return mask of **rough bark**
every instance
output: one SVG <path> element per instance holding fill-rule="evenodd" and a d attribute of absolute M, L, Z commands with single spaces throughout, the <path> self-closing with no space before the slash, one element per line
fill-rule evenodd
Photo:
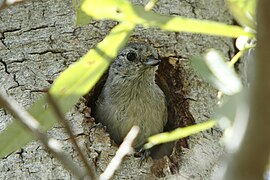
<path fill-rule="evenodd" d="M 27 108 L 44 93 L 40 92 L 49 87 L 51 82 L 65 69 L 101 40 L 116 23 L 108 21 L 97 22 L 93 20 L 88 26 L 75 28 L 75 14 L 71 1 L 42 0 L 30 0 L 0 11 L 0 85 L 6 89 L 9 95 L 13 96 L 20 103 Z M 164 32 L 158 29 L 146 29 L 138 26 L 132 39 L 143 39 L 159 50 L 159 56 L 164 60 L 159 69 L 157 80 L 167 96 L 170 108 L 174 114 L 173 126 L 182 126 L 207 120 L 213 113 L 217 100 L 216 96 L 217 92 L 200 78 L 191 68 L 189 60 L 190 56 L 200 54 L 211 47 L 219 50 L 230 58 L 234 52 L 233 41 L 228 38 L 215 37 L 185 33 Z M 171 178 L 180 176 L 184 179 L 208 179 L 217 168 L 219 160 L 223 153 L 223 149 L 219 142 L 221 132 L 216 128 L 194 135 L 184 141 L 176 142 L 172 155 L 154 162 L 150 159 L 139 168 L 139 157 L 128 156 L 114 178 L 118 179 L 153 179 L 157 177 Z M 34 141 L 0 161 L 0 179 L 15 179 L 19 177 L 27 179 L 74 179 L 54 158 L 52 158 L 39 143 Z M 94 126 L 94 119 L 90 117 L 86 105 L 88 100 L 81 100 L 67 116 L 74 128 L 78 139 L 93 162 L 98 172 L 102 172 L 114 154 L 117 148 L 111 141 L 109 136 L 101 126 Z M 178 15 L 202 19 L 214 20 L 231 24 L 232 20 L 223 1 L 216 1 L 206 0 L 197 2 L 189 0 L 184 1 L 172 0 L 163 0 L 158 2 L 154 10 L 163 14 Z M 48 133 L 64 142 L 66 151 L 77 161 L 77 155 L 69 143 L 68 139 L 61 126 L 57 125 Z M 0 132 L 7 126 L 12 118 L 0 109 Z M 144 4 L 148 1 L 135 1 L 139 4 Z"/>

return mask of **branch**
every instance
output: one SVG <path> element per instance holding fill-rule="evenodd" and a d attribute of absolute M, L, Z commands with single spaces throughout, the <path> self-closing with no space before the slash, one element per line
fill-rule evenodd
<path fill-rule="evenodd" d="M 66 155 L 61 148 L 61 143 L 53 138 L 49 138 L 41 129 L 40 123 L 36 120 L 14 100 L 13 99 L 8 97 L 4 90 L 1 87 L 0 92 L 0 106 L 4 108 L 9 111 L 14 118 L 18 121 L 30 132 L 41 141 L 42 144 L 60 161 L 65 167 L 67 169 L 72 173 L 79 179 L 84 179 L 85 177 L 85 173 L 83 173 L 77 164 L 74 163 L 73 160 Z"/>
<path fill-rule="evenodd" d="M 69 124 L 68 125 L 68 121 L 65 118 L 59 107 L 53 97 L 49 92 L 48 95 L 47 93 L 48 101 L 52 106 L 55 113 L 58 117 L 58 118 L 64 127 L 70 137 L 72 142 L 75 147 L 76 151 L 78 152 L 79 156 L 83 163 L 85 167 L 89 177 L 92 179 L 96 179 L 95 176 L 94 171 L 89 164 L 86 158 L 85 154 L 83 154 L 83 153 L 76 140 L 77 139 L 75 139 Z"/>
<path fill-rule="evenodd" d="M 123 142 L 120 146 L 116 154 L 111 161 L 105 170 L 100 176 L 100 180 L 107 180 L 111 178 L 120 165 L 122 161 L 125 156 L 133 151 L 132 144 L 139 132 L 139 127 L 134 125 L 125 138 Z"/>
<path fill-rule="evenodd" d="M 257 19 L 258 24 L 257 31 L 257 44 L 256 53 L 255 80 L 251 87 L 252 89 L 249 121 L 247 123 L 246 129 L 242 130 L 244 125 L 235 128 L 235 132 L 242 131 L 244 136 L 240 141 L 240 145 L 236 152 L 232 153 L 229 159 L 223 179 L 225 180 L 230 179 L 230 180 L 247 179 L 263 179 L 269 158 L 270 146 L 270 133 L 269 129 L 270 125 L 270 82 L 269 84 L 270 75 L 270 20 L 269 22 L 270 13 L 269 9 L 270 5 L 270 0 L 258 0 Z M 228 146 L 230 148 L 239 137 L 234 136 L 233 142 Z"/>

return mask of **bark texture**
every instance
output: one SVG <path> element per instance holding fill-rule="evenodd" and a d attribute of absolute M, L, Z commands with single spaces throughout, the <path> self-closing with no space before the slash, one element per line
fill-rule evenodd
<path fill-rule="evenodd" d="M 87 26 L 75 28 L 75 13 L 71 1 L 41 0 L 30 0 L 0 11 L 0 85 L 4 87 L 9 95 L 13 96 L 18 102 L 26 108 L 43 95 L 42 91 L 50 86 L 50 82 L 72 63 L 82 56 L 92 47 L 104 38 L 109 31 L 117 23 L 109 21 L 92 22 Z M 163 61 L 159 69 L 157 80 L 166 95 L 173 115 L 172 126 L 184 126 L 205 121 L 213 114 L 217 99 L 217 92 L 200 78 L 191 68 L 189 60 L 190 56 L 200 54 L 211 47 L 219 50 L 229 58 L 234 54 L 233 40 L 227 38 L 215 37 L 185 33 L 165 32 L 155 28 L 147 29 L 138 26 L 132 38 L 134 40 L 143 39 L 157 49 Z M 223 149 L 219 143 L 221 132 L 215 128 L 175 143 L 172 155 L 157 161 L 150 159 L 139 167 L 139 158 L 132 155 L 126 158 L 120 169 L 114 179 L 151 179 L 158 178 L 209 179 L 210 175 L 216 171 L 220 159 L 223 153 Z M 56 160 L 49 155 L 39 143 L 34 141 L 16 152 L 0 160 L 0 179 L 15 179 L 19 178 L 28 179 L 74 179 Z M 103 128 L 95 125 L 94 119 L 89 116 L 91 110 L 86 105 L 88 100 L 82 99 L 67 116 L 75 130 L 78 139 L 99 173 L 103 171 L 117 149 Z M 173 0 L 160 0 L 154 10 L 157 12 L 168 15 L 180 15 L 193 18 L 214 20 L 231 24 L 232 20 L 223 1 L 202 0 L 198 1 L 187 0 L 183 1 Z M 65 149 L 77 162 L 77 156 L 61 126 L 56 125 L 49 133 L 54 137 L 62 141 L 65 145 Z M 0 132 L 9 124 L 11 117 L 4 111 L 0 109 Z M 144 4 L 148 2 L 137 0 L 135 4 Z"/>

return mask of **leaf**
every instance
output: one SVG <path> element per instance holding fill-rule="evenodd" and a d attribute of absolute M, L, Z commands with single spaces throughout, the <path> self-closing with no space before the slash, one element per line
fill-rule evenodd
<path fill-rule="evenodd" d="M 224 117 L 231 122 L 233 122 L 235 119 L 237 110 L 240 109 L 238 108 L 244 104 L 248 104 L 248 93 L 246 89 L 242 89 L 244 90 L 239 93 L 235 94 L 231 96 L 227 96 L 223 97 L 221 106 L 218 108 L 216 110 L 217 119 L 220 119 L 219 124 L 222 123 L 223 123 Z M 221 127 L 225 127 L 223 124 Z M 226 128 L 228 128 L 227 126 Z"/>
<path fill-rule="evenodd" d="M 226 1 L 231 12 L 235 18 L 241 25 L 246 26 L 254 30 L 256 30 L 256 10 L 257 0 L 226 0 Z"/>
<path fill-rule="evenodd" d="M 177 140 L 191 135 L 211 128 L 215 126 L 217 122 L 215 121 L 217 120 L 208 120 L 208 121 L 198 124 L 190 126 L 183 128 L 178 128 L 170 132 L 167 132 L 154 135 L 148 138 L 148 143 L 143 146 L 145 147 L 143 148 L 148 149 L 154 146 L 155 145 L 168 142 Z"/>
<path fill-rule="evenodd" d="M 100 1 L 94 0 L 84 0 L 81 7 L 84 12 L 95 19 L 99 20 L 102 19 L 109 19 L 120 20 L 122 17 L 123 16 L 122 11 L 125 6 L 129 6 L 131 5 L 128 1 L 124 0 L 104 0 Z"/>
<path fill-rule="evenodd" d="M 96 19 L 108 19 L 120 21 L 125 21 L 136 24 L 140 24 L 146 27 L 158 27 L 164 30 L 180 32 L 184 32 L 199 33 L 231 37 L 239 37 L 240 35 L 245 36 L 254 37 L 255 35 L 249 32 L 245 32 L 245 30 L 239 26 L 227 25 L 222 23 L 211 21 L 204 20 L 200 20 L 178 16 L 167 16 L 156 13 L 152 11 L 145 11 L 143 7 L 131 4 L 130 2 L 122 0 L 104 0 L 100 1 L 90 0 L 85 0 L 81 7 L 84 12 L 89 15 Z"/>
<path fill-rule="evenodd" d="M 86 25 L 90 23 L 92 19 L 91 16 L 87 15 L 84 11 L 82 11 L 80 7 L 84 0 L 72 0 L 73 5 L 76 11 L 76 26 L 81 26 Z M 79 1 L 78 3 L 76 2 Z"/>
<path fill-rule="evenodd" d="M 134 29 L 134 25 L 127 23 L 121 23 L 112 29 L 109 35 L 93 49 L 92 49 L 83 57 L 77 62 L 73 64 L 58 77 L 53 84 L 50 90 L 50 92 L 58 102 L 63 113 L 65 113 L 73 107 L 80 97 L 87 93 L 99 79 L 108 67 L 110 63 L 116 56 L 118 52 L 124 45 Z M 0 135 L 0 157 L 3 157 L 11 153 L 35 138 L 30 136 L 27 131 L 20 126 L 15 122 L 14 122 L 6 128 Z M 51 106 L 47 104 L 46 96 L 34 103 L 29 110 L 30 114 L 40 122 L 45 131 L 50 129 L 57 121 Z"/>
<path fill-rule="evenodd" d="M 190 60 L 194 68 L 200 73 L 202 77 L 212 85 L 225 94 L 230 95 L 236 94 L 242 90 L 242 85 L 241 81 L 238 77 L 233 68 L 229 67 L 229 66 L 225 61 L 225 60 L 217 51 L 213 50 L 209 50 L 205 55 L 204 57 L 194 57 Z"/>

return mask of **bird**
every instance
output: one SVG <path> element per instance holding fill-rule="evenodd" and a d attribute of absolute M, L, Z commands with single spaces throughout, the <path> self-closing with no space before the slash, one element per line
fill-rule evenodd
<path fill-rule="evenodd" d="M 164 127 L 167 122 L 167 108 L 165 96 L 160 87 L 156 84 L 155 75 L 161 60 L 158 59 L 157 53 L 154 48 L 145 43 L 137 42 L 131 42 L 119 52 L 115 60 L 110 66 L 107 79 L 96 102 L 95 113 L 95 119 L 106 127 L 106 129 L 116 144 L 120 144 L 131 128 L 136 125 L 140 128 L 140 131 L 133 144 L 136 150 L 141 150 L 143 145 L 151 135 L 163 132 Z"/>

